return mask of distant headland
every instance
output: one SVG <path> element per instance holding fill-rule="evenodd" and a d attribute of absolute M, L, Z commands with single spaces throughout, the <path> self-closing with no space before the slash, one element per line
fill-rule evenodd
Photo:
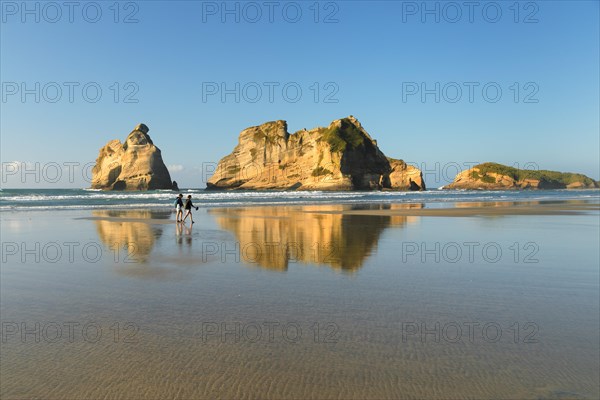
<path fill-rule="evenodd" d="M 488 162 L 477 165 L 470 169 L 461 172 L 457 175 L 452 183 L 444 187 L 444 189 L 496 190 L 542 189 L 592 189 L 600 187 L 598 182 L 582 174 L 570 173 L 564 173 L 555 171 L 541 170 L 527 170 L 519 169 L 496 163 Z"/>

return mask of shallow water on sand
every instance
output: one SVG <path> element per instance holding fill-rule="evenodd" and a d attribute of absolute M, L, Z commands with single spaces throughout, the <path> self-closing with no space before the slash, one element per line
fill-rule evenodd
<path fill-rule="evenodd" d="M 599 398 L 599 251 L 600 215 L 597 208 L 560 215 L 417 216 L 424 204 L 359 206 L 335 205 L 209 209 L 195 213 L 196 225 L 175 225 L 173 214 L 154 211 L 1 212 L 2 254 L 0 306 L 2 325 L 0 372 L 1 398 L 288 398 L 380 399 L 385 398 Z M 356 213 L 364 208 L 394 210 L 399 213 Z M 404 215 L 404 210 L 415 210 L 414 215 Z"/>

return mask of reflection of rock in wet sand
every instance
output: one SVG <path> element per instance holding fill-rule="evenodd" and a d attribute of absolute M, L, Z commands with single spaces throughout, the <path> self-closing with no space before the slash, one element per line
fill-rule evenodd
<path fill-rule="evenodd" d="M 94 219 L 98 234 L 101 240 L 114 251 L 119 248 L 119 261 L 130 260 L 134 263 L 145 262 L 153 247 L 156 239 L 163 233 L 161 229 L 144 222 L 120 221 L 113 219 L 109 220 L 99 219 Z M 93 217 L 110 218 L 158 219 L 160 219 L 162 215 L 148 211 L 129 211 L 103 210 L 93 212 Z"/>
<path fill-rule="evenodd" d="M 130 277 L 161 280 L 185 280 L 185 270 L 178 267 L 199 265 L 218 259 L 218 255 L 204 256 L 202 244 L 196 247 L 192 246 L 193 241 L 192 224 L 173 224 L 170 211 L 105 210 L 107 211 L 94 211 L 89 219 L 94 221 L 99 238 L 108 248 L 109 259 L 112 263 L 116 273 Z M 174 250 L 174 255 L 168 248 L 152 252 L 163 234 L 168 238 L 173 236 L 177 246 Z M 222 240 L 219 235 L 207 235 L 212 240 Z"/>
<path fill-rule="evenodd" d="M 209 210 L 215 217 L 221 227 L 234 233 L 239 243 L 241 259 L 271 269 L 286 270 L 289 262 L 325 264 L 337 269 L 352 271 L 361 267 L 365 260 L 375 249 L 381 233 L 390 226 L 401 226 L 414 217 L 398 216 L 380 216 L 332 214 L 311 211 L 322 211 L 324 206 L 305 206 L 301 207 L 263 207 L 220 209 Z M 394 209 L 400 206 L 405 207 L 410 205 L 377 205 L 365 207 L 380 209 Z M 343 211 L 349 208 L 346 206 L 326 206 L 327 210 Z M 421 208 L 419 204 L 409 206 Z"/>
<path fill-rule="evenodd" d="M 456 208 L 493 207 L 502 207 L 525 206 L 532 206 L 541 204 L 541 201 L 522 201 L 518 202 L 510 201 L 493 201 L 495 202 L 489 201 L 491 202 L 458 202 L 454 204 Z"/>
<path fill-rule="evenodd" d="M 542 201 L 538 200 L 530 200 L 526 201 L 510 201 L 466 202 L 459 202 L 455 203 L 455 208 L 469 208 L 492 207 L 522 207 L 545 206 L 545 207 L 558 205 L 565 207 L 572 207 L 583 208 L 598 209 L 597 204 L 591 203 L 586 200 L 546 200 Z"/>

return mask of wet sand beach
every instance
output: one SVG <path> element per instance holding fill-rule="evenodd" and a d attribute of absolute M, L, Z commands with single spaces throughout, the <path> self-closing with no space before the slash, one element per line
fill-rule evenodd
<path fill-rule="evenodd" d="M 426 209 L 424 204 L 416 203 L 374 205 L 370 204 L 354 206 L 336 206 L 332 207 L 324 205 L 316 207 L 308 206 L 285 207 L 279 206 L 284 209 L 294 209 L 309 213 L 385 216 L 423 216 L 456 217 L 506 215 L 571 215 L 600 210 L 600 203 L 590 201 L 573 200 L 569 201 L 552 201 L 492 202 L 460 202 Z M 112 213 L 98 213 L 90 217 L 82 217 L 81 219 L 110 221 L 115 222 L 139 222 L 153 224 L 172 224 L 171 219 L 161 218 L 145 217 L 131 217 L 117 211 Z M 244 209 L 244 207 L 234 207 L 234 209 Z M 162 213 L 155 213 L 156 216 Z"/>
<path fill-rule="evenodd" d="M 197 224 L 176 225 L 171 211 L 102 210 L 66 212 L 0 212 L 3 248 L 0 286 L 2 326 L 0 395 L 3 399 L 32 398 L 212 399 L 216 398 L 319 399 L 452 399 L 463 398 L 592 399 L 600 397 L 599 381 L 599 206 L 597 201 L 424 204 L 384 204 L 211 208 L 193 213 Z"/>
<path fill-rule="evenodd" d="M 476 216 L 540 215 L 561 215 L 580 214 L 589 211 L 600 210 L 600 203 L 574 200 L 572 201 L 550 202 L 534 201 L 512 202 L 460 202 L 441 207 L 431 208 L 416 207 L 412 204 L 391 204 L 388 208 L 372 209 L 367 208 L 363 209 L 329 210 L 325 208 L 317 212 L 328 213 L 342 213 L 348 215 L 413 216 L 463 217 Z"/>

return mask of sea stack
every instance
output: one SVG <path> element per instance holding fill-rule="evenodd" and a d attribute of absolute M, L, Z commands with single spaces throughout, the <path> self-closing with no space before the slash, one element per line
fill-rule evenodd
<path fill-rule="evenodd" d="M 332 122 L 328 127 L 320 127 L 309 130 L 304 129 L 292 134 L 288 133 L 286 121 L 281 120 L 269 122 L 245 129 L 240 133 L 238 144 L 230 154 L 221 159 L 214 174 L 207 182 L 207 189 L 231 189 L 254 190 L 272 189 L 285 190 L 426 190 L 420 170 L 401 161 L 386 157 L 356 118 L 350 116 Z"/>
<path fill-rule="evenodd" d="M 150 129 L 144 124 L 138 124 L 122 144 L 119 140 L 113 140 L 100 149 L 99 154 L 92 172 L 92 188 L 108 190 L 142 190 L 171 189 L 173 184 L 169 172 L 162 159 L 160 149 L 154 145 L 148 133 Z"/>

